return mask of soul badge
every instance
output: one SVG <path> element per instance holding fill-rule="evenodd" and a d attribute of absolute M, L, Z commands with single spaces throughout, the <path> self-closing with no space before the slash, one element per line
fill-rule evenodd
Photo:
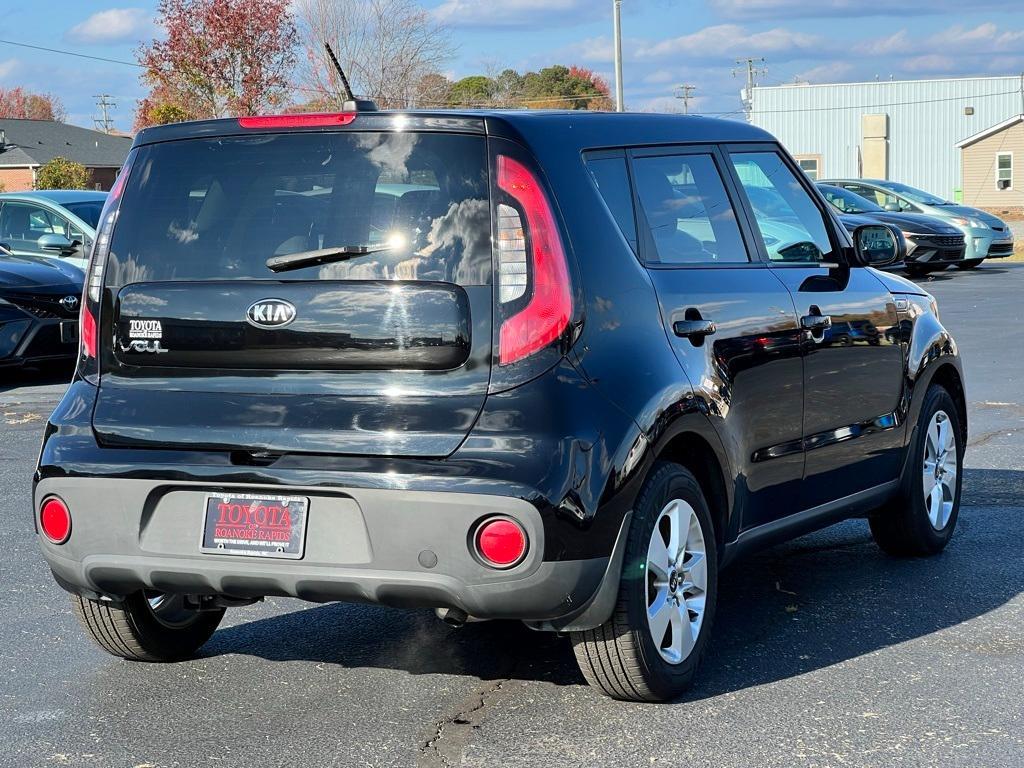
<path fill-rule="evenodd" d="M 120 346 L 123 352 L 160 354 L 170 351 L 162 347 L 162 325 L 160 320 L 152 320 L 130 319 L 128 333 L 129 339 L 127 343 L 122 342 Z"/>

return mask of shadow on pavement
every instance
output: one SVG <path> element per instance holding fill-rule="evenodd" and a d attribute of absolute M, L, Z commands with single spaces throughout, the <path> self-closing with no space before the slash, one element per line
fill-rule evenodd
<path fill-rule="evenodd" d="M 71 380 L 74 370 L 74 362 L 55 363 L 35 368 L 24 367 L 5 369 L 0 367 L 0 393 L 23 387 L 57 385 L 67 385 Z"/>
<path fill-rule="evenodd" d="M 966 470 L 964 495 L 969 507 L 948 550 L 935 558 L 902 560 L 885 556 L 872 543 L 865 520 L 851 521 L 746 558 L 722 574 L 716 627 L 700 674 L 687 699 L 701 699 L 810 672 L 954 626 L 994 610 L 1024 591 L 1024 557 L 1019 546 L 1020 499 L 1024 497 L 1024 472 L 1007 470 Z M 330 604 L 219 630 L 204 650 L 204 655 L 248 654 L 274 661 L 304 660 L 347 667 L 371 666 L 419 674 L 461 674 L 488 680 L 509 678 L 540 681 L 561 685 L 583 685 L 568 642 L 551 634 L 532 632 L 517 622 L 483 622 L 452 630 L 427 611 L 403 611 L 373 606 Z M 970 584 L 970 600 L 963 597 L 966 584 Z"/>

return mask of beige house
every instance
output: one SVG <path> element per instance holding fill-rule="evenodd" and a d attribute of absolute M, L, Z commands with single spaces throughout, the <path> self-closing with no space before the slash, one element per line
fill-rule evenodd
<path fill-rule="evenodd" d="M 1011 211 L 1024 213 L 1024 114 L 1020 114 L 956 143 L 962 154 L 962 188 L 964 204 L 990 210 L 996 213 Z"/>

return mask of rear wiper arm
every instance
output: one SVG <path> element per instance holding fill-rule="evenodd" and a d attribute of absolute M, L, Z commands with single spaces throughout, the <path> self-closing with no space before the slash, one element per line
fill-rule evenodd
<path fill-rule="evenodd" d="M 306 267 L 348 260 L 357 256 L 393 250 L 395 246 L 384 244 L 379 245 L 353 245 L 328 248 L 298 252 L 274 256 L 267 259 L 266 265 L 271 271 L 279 272 Z"/>

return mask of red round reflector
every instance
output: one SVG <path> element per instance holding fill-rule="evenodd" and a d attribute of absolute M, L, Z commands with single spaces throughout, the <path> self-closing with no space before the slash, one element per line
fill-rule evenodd
<path fill-rule="evenodd" d="M 63 501 L 57 498 L 51 498 L 43 503 L 40 515 L 40 526 L 45 536 L 55 544 L 63 544 L 69 538 L 71 530 L 71 518 L 69 510 Z"/>
<path fill-rule="evenodd" d="M 525 532 L 520 525 L 509 519 L 500 518 L 487 521 L 479 527 L 476 537 L 476 545 L 478 553 L 483 560 L 488 564 L 499 567 L 508 567 L 520 561 L 526 552 L 527 540 Z"/>

